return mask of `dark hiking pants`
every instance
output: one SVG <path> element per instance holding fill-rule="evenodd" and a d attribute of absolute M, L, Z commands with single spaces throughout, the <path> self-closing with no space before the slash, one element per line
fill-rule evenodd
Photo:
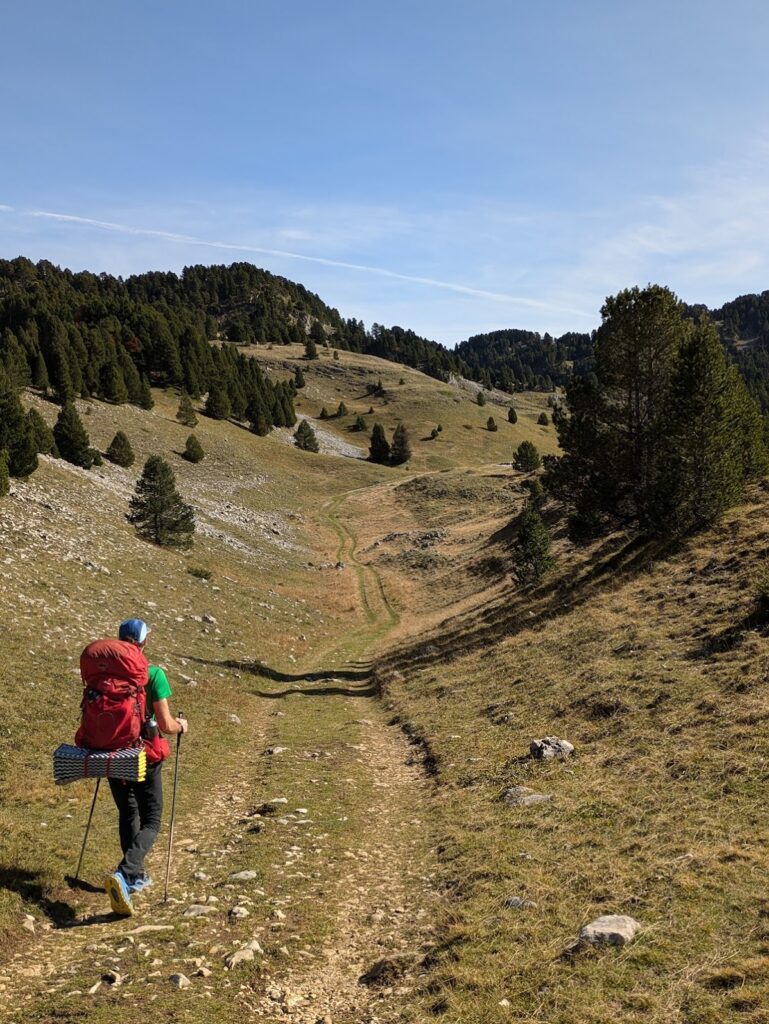
<path fill-rule="evenodd" d="M 161 762 L 147 766 L 146 780 L 142 782 L 124 782 L 109 780 L 110 789 L 119 813 L 119 832 L 123 858 L 118 869 L 130 883 L 144 874 L 144 858 L 152 847 L 160 831 L 162 815 L 162 793 Z"/>

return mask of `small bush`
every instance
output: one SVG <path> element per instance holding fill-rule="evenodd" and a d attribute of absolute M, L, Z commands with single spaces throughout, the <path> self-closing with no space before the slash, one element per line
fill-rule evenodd
<path fill-rule="evenodd" d="M 549 425 L 549 418 L 546 412 L 542 412 L 537 419 L 537 423 L 540 425 L 545 426 Z"/>
<path fill-rule="evenodd" d="M 188 574 L 198 579 L 204 580 L 208 582 L 212 579 L 213 575 L 211 571 L 202 567 L 194 566 L 190 566 L 187 570 Z"/>
<path fill-rule="evenodd" d="M 523 472 L 531 472 L 539 468 L 541 464 L 541 457 L 535 445 L 529 441 L 523 441 L 516 450 L 513 460 L 513 467 L 517 470 Z"/>
<path fill-rule="evenodd" d="M 118 431 L 112 440 L 105 453 L 106 458 L 111 462 L 122 467 L 127 468 L 134 464 L 135 458 L 129 439 L 123 431 Z"/>
<path fill-rule="evenodd" d="M 192 463 L 199 463 L 205 457 L 205 453 L 199 441 L 192 433 L 187 439 L 183 456 L 186 460 Z"/>

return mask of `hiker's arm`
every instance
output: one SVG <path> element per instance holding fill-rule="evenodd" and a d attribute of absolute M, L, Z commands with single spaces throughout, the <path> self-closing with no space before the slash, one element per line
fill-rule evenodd
<path fill-rule="evenodd" d="M 187 732 L 188 726 L 185 718 L 174 718 L 171 714 L 167 699 L 162 699 L 153 703 L 153 708 L 160 730 L 165 734 L 175 734 Z"/>

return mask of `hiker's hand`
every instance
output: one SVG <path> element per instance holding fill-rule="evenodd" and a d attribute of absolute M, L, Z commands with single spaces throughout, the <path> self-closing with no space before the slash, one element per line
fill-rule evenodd
<path fill-rule="evenodd" d="M 188 723 L 185 717 L 180 717 L 176 719 L 179 729 L 180 734 L 186 734 L 188 731 Z"/>

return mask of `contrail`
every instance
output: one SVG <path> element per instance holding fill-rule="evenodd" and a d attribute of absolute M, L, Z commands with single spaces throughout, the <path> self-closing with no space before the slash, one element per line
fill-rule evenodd
<path fill-rule="evenodd" d="M 17 211 L 34 217 L 96 228 L 106 231 L 136 236 L 162 239 L 168 241 L 216 249 L 278 257 L 345 269 L 445 290 L 453 292 L 534 309 L 559 312 L 586 317 L 591 317 L 585 311 L 556 306 L 543 301 L 491 291 L 423 276 L 408 275 L 380 267 L 338 260 L 320 256 L 308 255 L 285 250 L 205 239 L 185 234 L 155 229 L 138 227 L 76 215 L 40 210 Z M 0 205 L 0 211 L 12 211 L 12 207 Z"/>

